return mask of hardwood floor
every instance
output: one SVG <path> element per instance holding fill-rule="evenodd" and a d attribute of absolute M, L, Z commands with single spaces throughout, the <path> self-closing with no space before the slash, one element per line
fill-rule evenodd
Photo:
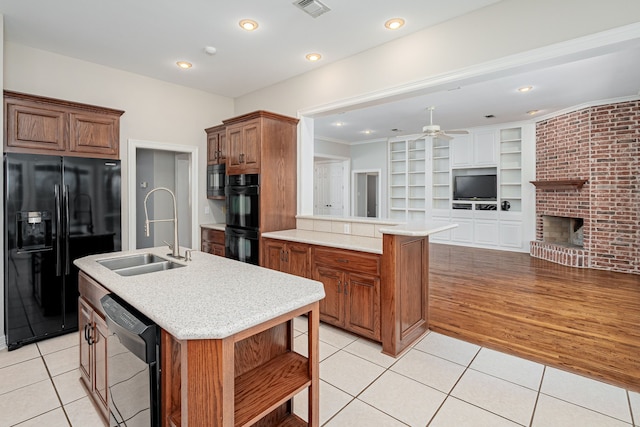
<path fill-rule="evenodd" d="M 438 332 L 597 379 L 640 392 L 640 275 L 567 267 L 534 258 L 527 254 L 435 244 L 430 245 L 430 329 Z"/>

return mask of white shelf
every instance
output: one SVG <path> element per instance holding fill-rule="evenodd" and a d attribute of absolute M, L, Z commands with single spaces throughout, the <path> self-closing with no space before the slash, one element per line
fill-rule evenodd
<path fill-rule="evenodd" d="M 389 162 L 390 179 L 395 185 L 391 192 L 389 214 L 392 218 L 406 220 L 422 218 L 426 219 L 426 206 L 425 198 L 427 191 L 426 185 L 427 181 L 425 176 L 426 172 L 427 144 L 426 139 L 413 140 L 397 140 L 389 143 L 390 163 Z"/>

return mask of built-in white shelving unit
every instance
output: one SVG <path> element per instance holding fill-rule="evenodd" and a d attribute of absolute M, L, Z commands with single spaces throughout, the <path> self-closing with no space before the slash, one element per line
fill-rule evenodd
<path fill-rule="evenodd" d="M 500 168 L 499 195 L 501 203 L 508 202 L 511 212 L 522 212 L 522 128 L 518 127 L 517 128 L 503 129 L 500 130 Z"/>
<path fill-rule="evenodd" d="M 426 217 L 426 160 L 426 139 L 417 140 L 398 140 L 389 142 L 389 154 L 390 164 L 389 168 L 390 198 L 389 217 L 396 220 L 407 221 L 423 221 Z"/>
<path fill-rule="evenodd" d="M 450 162 L 450 146 L 448 141 L 437 139 L 433 139 L 432 170 L 432 209 L 450 209 L 451 196 L 452 192 L 451 185 Z"/>

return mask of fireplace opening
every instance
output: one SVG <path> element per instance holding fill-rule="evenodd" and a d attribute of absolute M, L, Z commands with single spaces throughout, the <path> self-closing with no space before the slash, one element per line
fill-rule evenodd
<path fill-rule="evenodd" d="M 545 215 L 542 217 L 543 221 L 543 242 L 553 243 L 569 247 L 583 248 L 584 228 L 584 220 L 581 218 L 573 218 Z"/>

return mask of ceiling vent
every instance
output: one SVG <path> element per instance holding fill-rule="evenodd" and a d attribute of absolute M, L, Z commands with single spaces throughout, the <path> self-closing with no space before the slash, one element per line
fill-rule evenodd
<path fill-rule="evenodd" d="M 331 10 L 324 4 L 317 0 L 295 0 L 293 4 L 314 18 L 316 18 L 321 15 Z"/>

